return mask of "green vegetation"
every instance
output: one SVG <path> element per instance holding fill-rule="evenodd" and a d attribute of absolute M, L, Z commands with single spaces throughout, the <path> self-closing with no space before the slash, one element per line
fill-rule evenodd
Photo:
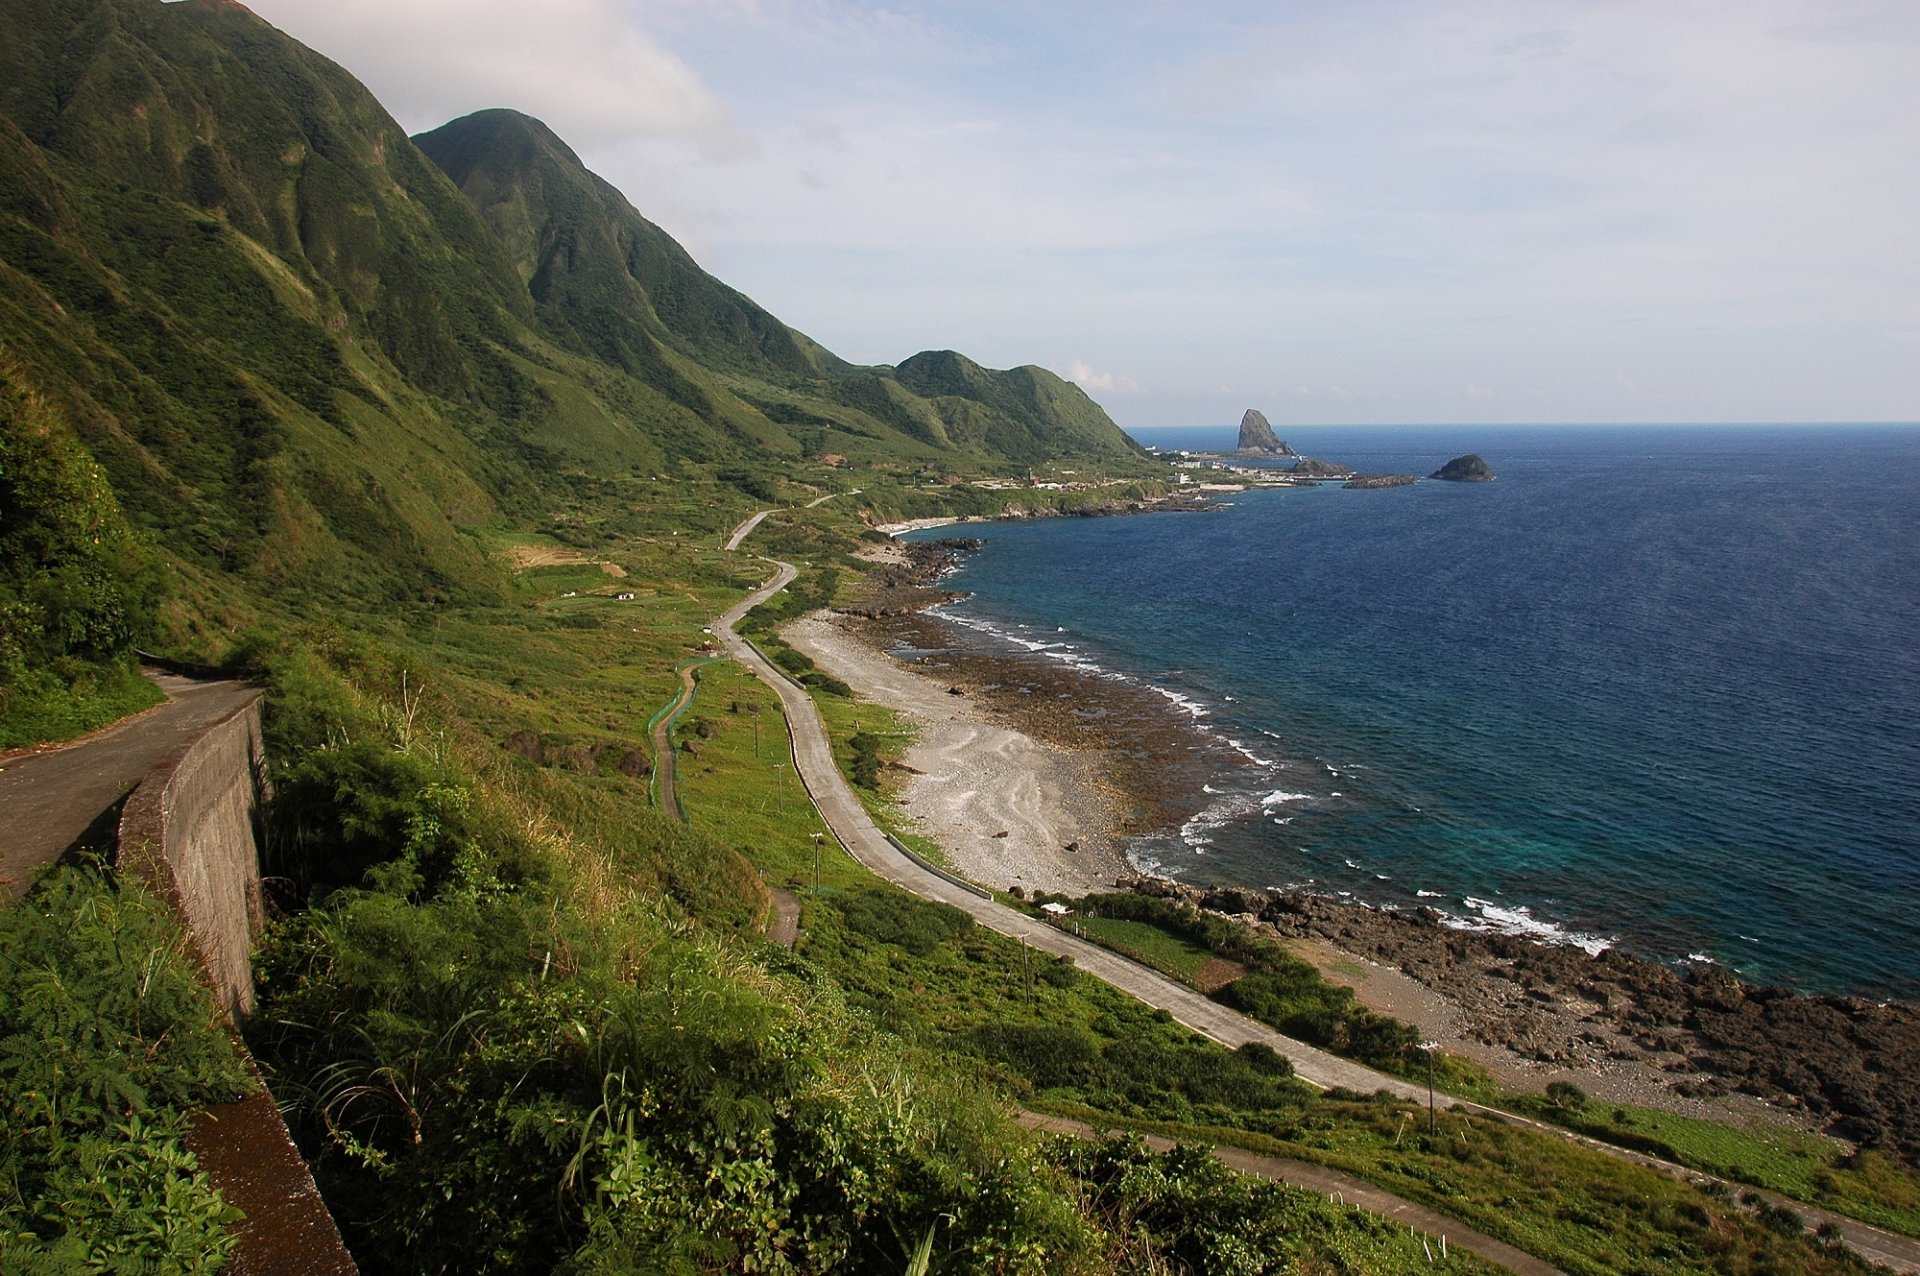
<path fill-rule="evenodd" d="M 1749 1210 L 1726 1194 L 1709 1193 L 1559 1139 L 1495 1120 L 1442 1111 L 1434 1135 L 1427 1135 L 1425 1110 L 1395 1101 L 1334 1093 L 1268 1135 L 1237 1128 L 1133 1120 L 1121 1122 L 1128 1128 L 1201 1144 L 1223 1143 L 1343 1170 L 1428 1206 L 1580 1276 L 1629 1271 L 1673 1273 L 1840 1273 L 1866 1271 L 1867 1265 L 1840 1244 L 1808 1234 L 1782 1212 Z M 1066 1115 L 1100 1115 L 1061 1106 Z"/>
<path fill-rule="evenodd" d="M 184 1145 L 188 1113 L 203 1105 L 239 1097 L 249 1084 L 168 911 L 148 893 L 92 867 L 60 867 L 44 874 L 24 901 L 0 911 L 0 1179 L 0 1267 L 10 1272 L 213 1270 L 223 1265 L 234 1244 L 225 1227 L 239 1216 L 216 1194 Z"/>
<path fill-rule="evenodd" d="M 160 694 L 137 674 L 132 656 L 135 639 L 149 626 L 161 585 L 150 554 L 129 529 L 103 473 L 46 403 L 24 386 L 0 347 L 0 749 L 75 736 L 158 702 Z"/>
<path fill-rule="evenodd" d="M 1074 919 L 1074 933 L 1188 984 L 1199 986 L 1203 972 L 1210 963 L 1220 960 L 1211 950 L 1146 921 L 1083 914 Z"/>
<path fill-rule="evenodd" d="M 1177 977 L 1193 981 L 1204 956 L 1235 962 L 1246 971 L 1211 994 L 1218 1000 L 1293 1037 L 1348 1055 L 1386 1071 L 1412 1074 L 1419 1034 L 1406 1025 L 1359 1007 L 1350 989 L 1328 983 L 1312 965 L 1288 953 L 1281 944 L 1258 937 L 1245 928 L 1185 904 L 1134 894 L 1092 895 L 1076 903 L 1089 937 L 1101 943 L 1112 921 L 1132 923 L 1122 934 L 1133 955 Z"/>
<path fill-rule="evenodd" d="M 1779 1126 L 1737 1127 L 1643 1107 L 1602 1104 L 1585 1101 L 1553 1103 L 1516 1095 L 1509 1106 L 1605 1141 L 1654 1155 L 1708 1174 L 1769 1190 L 1910 1235 L 1920 1236 L 1920 1176 L 1883 1152 L 1853 1150 L 1838 1140 Z"/>

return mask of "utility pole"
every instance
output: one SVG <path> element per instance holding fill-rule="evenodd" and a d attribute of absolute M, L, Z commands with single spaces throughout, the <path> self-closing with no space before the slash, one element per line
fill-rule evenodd
<path fill-rule="evenodd" d="M 1427 1076 L 1429 1092 L 1429 1135 L 1434 1135 L 1436 1128 L 1436 1109 L 1434 1089 L 1434 1053 L 1439 1047 L 1439 1042 L 1430 1040 L 1421 1042 L 1420 1046 L 1427 1054 Z"/>
<path fill-rule="evenodd" d="M 823 834 L 815 831 L 812 835 L 814 868 L 813 875 L 813 885 L 816 892 L 820 889 L 820 863 L 823 840 Z"/>

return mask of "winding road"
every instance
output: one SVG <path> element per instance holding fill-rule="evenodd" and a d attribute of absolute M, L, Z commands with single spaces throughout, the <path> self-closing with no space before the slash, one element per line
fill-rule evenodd
<path fill-rule="evenodd" d="M 746 613 L 786 587 L 798 574 L 792 563 L 774 562 L 775 573 L 765 584 L 719 617 L 711 626 L 725 648 L 779 696 L 789 733 L 796 771 L 826 824 L 850 855 L 875 874 L 916 895 L 960 907 L 982 925 L 1041 950 L 1073 959 L 1076 966 L 1174 1017 L 1185 1026 L 1229 1048 L 1257 1042 L 1290 1059 L 1298 1078 L 1323 1089 L 1339 1088 L 1367 1094 L 1383 1091 L 1420 1104 L 1428 1102 L 1428 1089 L 1319 1050 L 1223 1006 L 1168 977 L 990 899 L 983 898 L 906 859 L 874 823 L 835 763 L 828 735 L 810 695 L 733 631 Z M 1869 1260 L 1901 1272 L 1920 1273 L 1920 1242 L 1796 1201 L 1761 1192 L 1768 1202 L 1794 1210 L 1813 1229 L 1832 1223 L 1851 1247 Z M 1594 1140 L 1520 1114 L 1449 1097 L 1450 1108 L 1524 1126 L 1681 1179 L 1699 1182 L 1712 1178 L 1679 1165 Z M 727 545 L 735 549 L 769 511 L 763 511 L 738 527 Z M 1719 1180 L 1744 1196 L 1747 1186 Z"/>
<path fill-rule="evenodd" d="M 76 741 L 0 758 L 0 879 L 0 904 L 9 904 L 24 895 L 37 871 L 54 861 L 172 751 L 194 740 L 207 728 L 263 694 L 257 685 L 228 680 L 202 680 L 146 670 L 146 676 L 168 696 L 168 701 Z"/>

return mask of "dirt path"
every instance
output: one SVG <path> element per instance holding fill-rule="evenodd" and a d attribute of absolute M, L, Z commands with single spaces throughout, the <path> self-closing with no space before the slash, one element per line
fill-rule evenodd
<path fill-rule="evenodd" d="M 1445 1237 L 1447 1247 L 1465 1249 L 1522 1276 L 1561 1276 L 1561 1269 L 1418 1204 L 1386 1192 L 1357 1177 L 1301 1161 L 1265 1156 L 1232 1146 L 1213 1147 L 1213 1155 L 1235 1170 L 1291 1186 L 1319 1192 L 1344 1204 L 1373 1213 L 1427 1235 L 1436 1254 L 1440 1249 L 1440 1238 Z M 1030 1129 L 1085 1138 L 1100 1138 L 1104 1131 L 1078 1120 L 1020 1109 L 1015 1114 L 1019 1123 Z M 1173 1149 L 1176 1141 L 1157 1135 L 1143 1135 L 1144 1143 L 1157 1153 Z"/>
<path fill-rule="evenodd" d="M 168 702 L 68 744 L 0 760 L 0 903 L 11 903 L 26 892 L 36 872 L 56 859 L 104 813 L 129 792 L 163 758 L 262 693 L 252 684 L 226 680 L 200 680 L 149 671 L 147 676 L 168 696 Z"/>
<path fill-rule="evenodd" d="M 675 700 L 657 716 L 652 727 L 650 737 L 655 757 L 654 780 L 658 804 L 661 809 L 683 819 L 676 788 L 677 762 L 671 738 L 673 724 L 693 699 L 697 688 L 696 672 L 700 662 L 694 662 L 683 666 L 678 670 L 681 688 Z"/>
<path fill-rule="evenodd" d="M 768 941 L 783 947 L 792 948 L 798 940 L 801 912 L 799 899 L 789 890 L 769 885 L 768 890 L 775 908 L 775 917 L 767 935 Z"/>

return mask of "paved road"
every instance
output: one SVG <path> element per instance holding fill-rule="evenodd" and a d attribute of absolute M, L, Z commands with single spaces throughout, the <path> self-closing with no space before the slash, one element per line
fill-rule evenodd
<path fill-rule="evenodd" d="M 791 564 L 779 563 L 772 579 L 715 621 L 713 628 L 727 650 L 773 690 L 782 703 L 798 774 L 825 822 L 850 855 L 877 875 L 921 897 L 947 902 L 969 913 L 980 924 L 1048 952 L 1072 958 L 1079 968 L 1168 1013 L 1187 1027 L 1230 1048 L 1258 1041 L 1290 1059 L 1299 1078 L 1321 1088 L 1338 1087 L 1362 1093 L 1386 1092 L 1420 1104 L 1428 1101 L 1426 1088 L 1370 1069 L 1289 1037 L 1213 1001 L 1185 985 L 992 900 L 983 899 L 916 865 L 897 852 L 874 824 L 835 764 L 828 738 L 811 697 L 733 632 L 745 613 L 789 584 L 798 573 Z M 1811 1229 L 1833 1223 L 1861 1256 L 1899 1272 L 1920 1273 L 1920 1242 L 1766 1192 L 1762 1197 L 1796 1211 Z M 1706 1181 L 1709 1176 L 1517 1114 L 1449 1097 L 1449 1107 L 1528 1127 L 1683 1180 Z M 1722 1180 L 1742 1195 L 1751 1189 Z"/>
<path fill-rule="evenodd" d="M 0 760 L 0 903 L 11 903 L 25 893 L 35 873 L 66 850 L 98 817 L 133 788 L 141 778 L 173 750 L 262 694 L 258 686 L 234 681 L 203 681 L 148 671 L 148 677 L 169 696 L 168 702 L 73 743 Z"/>
<path fill-rule="evenodd" d="M 772 509 L 757 512 L 737 526 L 724 546 L 727 551 L 736 550 L 748 535 L 766 518 L 778 510 Z"/>

